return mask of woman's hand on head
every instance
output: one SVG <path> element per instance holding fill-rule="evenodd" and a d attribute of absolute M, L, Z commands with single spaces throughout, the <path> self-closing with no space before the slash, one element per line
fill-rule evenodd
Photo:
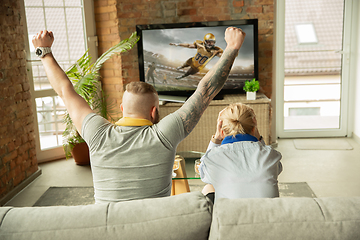
<path fill-rule="evenodd" d="M 220 118 L 221 115 L 224 110 L 220 111 L 220 112 L 218 116 L 217 123 L 216 132 L 214 136 L 214 138 L 220 141 L 222 141 L 224 137 L 223 138 L 222 126 L 223 122 Z"/>
<path fill-rule="evenodd" d="M 224 140 L 223 139 L 222 134 L 222 120 L 220 120 L 218 119 L 217 123 L 217 127 L 216 132 L 214 136 L 214 138 L 220 141 Z"/>

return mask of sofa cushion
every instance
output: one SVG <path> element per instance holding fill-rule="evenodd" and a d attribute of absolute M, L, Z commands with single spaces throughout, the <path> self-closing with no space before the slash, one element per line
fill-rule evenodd
<path fill-rule="evenodd" d="M 209 232 L 211 221 L 211 212 L 212 206 L 200 192 L 193 192 L 174 196 L 161 198 L 138 200 L 117 203 L 76 206 L 64 206 L 44 207 L 10 208 L 3 209 L 3 218 L 0 228 L 0 239 L 49 239 L 53 240 L 58 239 L 208 239 Z"/>
<path fill-rule="evenodd" d="M 342 198 L 280 198 L 266 199 L 262 198 L 256 199 L 220 199 L 215 203 L 213 211 L 213 219 L 209 239 L 282 239 L 360 239 L 360 197 Z"/>

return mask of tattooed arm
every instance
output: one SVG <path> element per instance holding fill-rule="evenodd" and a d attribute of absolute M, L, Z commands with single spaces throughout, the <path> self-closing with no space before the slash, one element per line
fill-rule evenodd
<path fill-rule="evenodd" d="M 214 67 L 207 73 L 199 83 L 197 89 L 193 94 L 184 104 L 177 112 L 178 112 L 184 124 L 184 128 L 187 135 L 191 132 L 198 122 L 203 113 L 210 103 L 213 98 L 217 95 L 222 88 L 228 76 L 233 63 L 243 42 L 245 37 L 245 33 L 240 29 L 233 27 L 228 27 L 225 32 L 225 39 L 227 43 L 227 46 L 221 57 Z"/>

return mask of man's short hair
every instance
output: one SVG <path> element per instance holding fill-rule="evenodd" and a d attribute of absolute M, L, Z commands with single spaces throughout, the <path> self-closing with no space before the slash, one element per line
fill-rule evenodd
<path fill-rule="evenodd" d="M 150 84 L 144 82 L 138 81 L 140 82 L 131 82 L 126 85 L 125 90 L 130 93 L 136 94 L 140 94 L 153 93 L 157 95 L 159 95 L 158 94 L 155 88 Z"/>
<path fill-rule="evenodd" d="M 237 134 L 250 134 L 252 130 L 255 126 L 255 124 L 254 120 L 255 114 L 252 108 L 247 105 L 240 103 L 235 103 L 230 105 L 224 109 L 220 116 L 220 118 L 223 122 L 222 127 L 223 130 L 226 135 L 231 135 L 235 136 Z"/>

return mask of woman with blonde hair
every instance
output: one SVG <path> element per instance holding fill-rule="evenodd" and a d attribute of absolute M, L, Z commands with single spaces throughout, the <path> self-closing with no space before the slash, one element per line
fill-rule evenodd
<path fill-rule="evenodd" d="M 279 196 L 277 176 L 282 172 L 281 154 L 270 146 L 266 146 L 258 131 L 256 117 L 252 108 L 242 103 L 231 104 L 220 112 L 218 118 L 216 132 L 212 137 L 205 155 L 201 159 L 201 163 L 199 167 L 200 175 L 203 182 L 207 183 L 203 190 L 203 194 L 207 195 L 213 202 L 220 198 L 271 198 Z"/>

